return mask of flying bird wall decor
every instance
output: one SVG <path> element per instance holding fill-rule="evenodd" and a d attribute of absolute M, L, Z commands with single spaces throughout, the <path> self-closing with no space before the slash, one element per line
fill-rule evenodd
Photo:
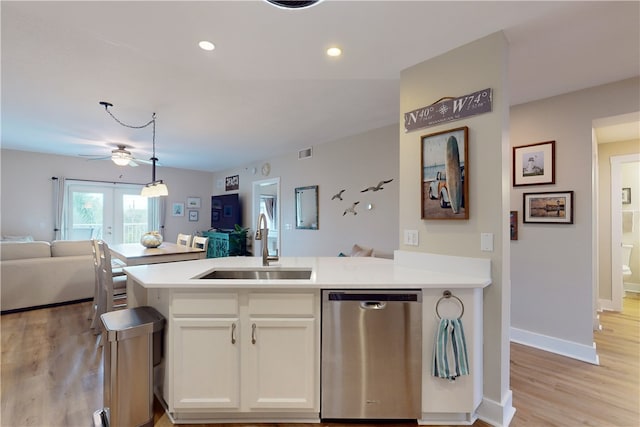
<path fill-rule="evenodd" d="M 361 192 L 365 192 L 370 191 L 376 192 L 385 188 L 382 186 L 385 184 L 387 184 L 393 181 L 393 179 L 388 179 L 390 180 L 384 180 L 379 182 L 375 187 L 373 186 L 371 186 L 363 190 L 361 190 Z"/>
<path fill-rule="evenodd" d="M 331 199 L 332 200 L 338 199 L 342 201 L 343 200 L 342 195 L 346 190 L 344 188 L 337 193 L 332 196 Z"/>
<path fill-rule="evenodd" d="M 356 205 L 357 205 L 361 202 L 357 201 L 353 203 L 352 206 L 348 208 L 343 212 L 343 216 L 344 216 L 348 213 L 352 213 L 353 215 L 357 215 L 357 212 L 355 211 Z"/>

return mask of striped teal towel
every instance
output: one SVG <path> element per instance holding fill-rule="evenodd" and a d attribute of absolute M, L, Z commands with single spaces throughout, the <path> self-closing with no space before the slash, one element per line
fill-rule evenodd
<path fill-rule="evenodd" d="M 468 361 L 465 337 L 461 319 L 441 319 L 435 336 L 434 355 L 434 359 L 432 369 L 432 375 L 436 377 L 453 380 L 462 375 L 469 375 Z"/>

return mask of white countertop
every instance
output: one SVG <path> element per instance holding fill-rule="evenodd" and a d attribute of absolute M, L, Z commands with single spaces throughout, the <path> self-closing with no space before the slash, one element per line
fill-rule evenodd
<path fill-rule="evenodd" d="M 395 260 L 366 257 L 283 257 L 277 262 L 271 262 L 269 267 L 262 267 L 261 257 L 237 257 L 215 258 L 160 264 L 126 267 L 124 271 L 144 288 L 247 288 L 263 287 L 269 289 L 321 289 L 414 288 L 482 288 L 491 284 L 489 260 L 396 251 Z M 313 272 L 309 280 L 289 279 L 275 280 L 235 279 L 228 280 L 216 279 L 200 279 L 194 278 L 216 269 L 301 269 L 310 268 Z"/>

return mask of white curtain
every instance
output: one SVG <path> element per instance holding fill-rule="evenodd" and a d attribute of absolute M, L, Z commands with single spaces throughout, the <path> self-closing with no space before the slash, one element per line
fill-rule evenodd
<path fill-rule="evenodd" d="M 266 197 L 264 198 L 265 208 L 266 214 L 268 218 L 270 223 L 272 223 L 274 219 L 275 198 L 273 197 Z"/>
<path fill-rule="evenodd" d="M 66 203 L 65 196 L 66 198 L 65 183 L 66 179 L 63 177 L 52 177 L 53 193 L 54 222 L 53 235 L 53 240 L 60 240 L 64 239 L 63 231 L 65 227 L 63 223 L 64 219 L 64 211 Z"/>
<path fill-rule="evenodd" d="M 157 197 L 149 199 L 150 221 L 150 226 L 151 230 L 157 230 L 164 237 L 165 226 L 166 218 L 166 207 L 167 205 L 165 197 Z"/>

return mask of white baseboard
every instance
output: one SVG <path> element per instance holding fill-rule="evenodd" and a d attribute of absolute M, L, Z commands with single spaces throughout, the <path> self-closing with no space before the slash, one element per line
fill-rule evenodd
<path fill-rule="evenodd" d="M 599 359 L 596 350 L 595 342 L 590 346 L 577 343 L 516 328 L 511 327 L 511 341 L 568 357 L 590 363 L 595 365 L 599 365 Z"/>
<path fill-rule="evenodd" d="M 484 396 L 477 410 L 477 415 L 479 419 L 495 427 L 508 427 L 515 414 L 516 410 L 512 405 L 512 391 L 508 390 L 505 394 L 501 402 L 497 402 L 487 398 Z"/>
<path fill-rule="evenodd" d="M 605 299 L 599 298 L 598 301 L 598 310 L 601 311 L 619 311 L 614 307 L 613 300 L 609 299 Z"/>
<path fill-rule="evenodd" d="M 640 293 L 640 284 L 631 282 L 625 282 L 623 285 L 623 289 L 625 292 L 629 292 Z"/>

